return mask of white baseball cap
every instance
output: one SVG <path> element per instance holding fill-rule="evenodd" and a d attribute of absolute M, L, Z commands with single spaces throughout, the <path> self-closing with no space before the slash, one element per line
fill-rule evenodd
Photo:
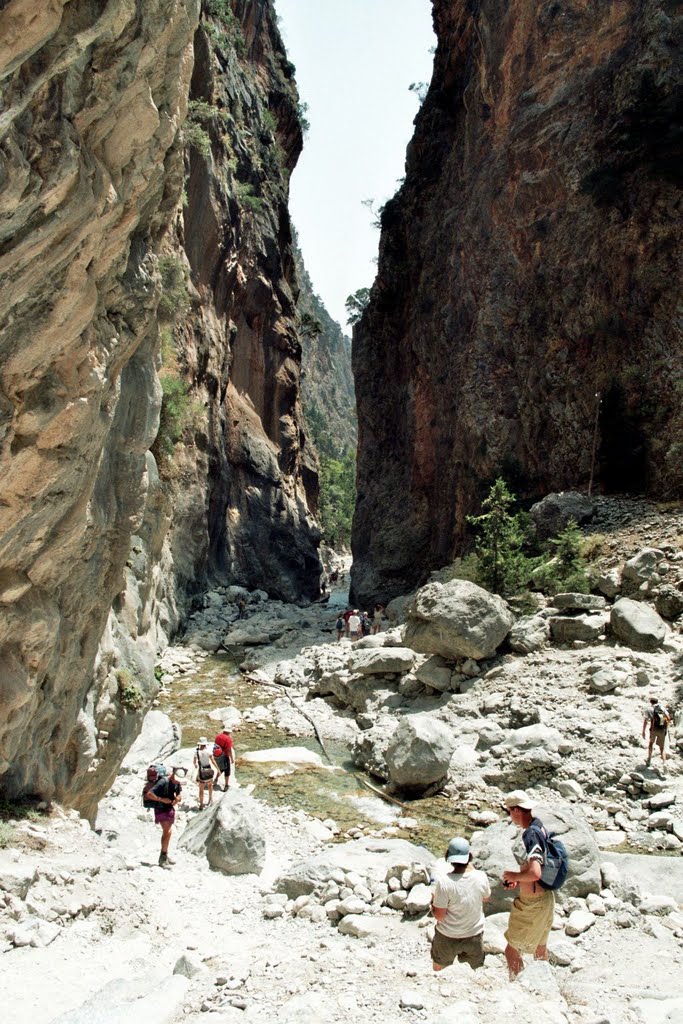
<path fill-rule="evenodd" d="M 533 801 L 527 792 L 522 790 L 516 790 L 508 793 L 504 798 L 504 807 L 509 810 L 514 807 L 519 807 L 525 810 L 531 811 L 534 805 Z"/>

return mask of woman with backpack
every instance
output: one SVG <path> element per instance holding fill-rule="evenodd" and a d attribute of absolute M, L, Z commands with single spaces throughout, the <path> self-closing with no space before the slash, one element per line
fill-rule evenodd
<path fill-rule="evenodd" d="M 200 737 L 196 748 L 193 762 L 197 772 L 197 780 L 199 788 L 199 810 L 203 809 L 205 785 L 208 789 L 208 804 L 212 804 L 214 779 L 220 773 L 212 753 L 208 748 L 208 738 Z"/>

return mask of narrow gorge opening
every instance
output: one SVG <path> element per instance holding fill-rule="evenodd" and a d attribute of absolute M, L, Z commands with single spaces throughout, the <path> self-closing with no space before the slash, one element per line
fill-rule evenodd
<path fill-rule="evenodd" d="M 609 388 L 601 403 L 599 422 L 599 429 L 601 441 L 598 453 L 600 472 L 600 482 L 607 493 L 639 494 L 645 491 L 647 482 L 648 443 L 642 424 L 642 418 L 628 402 L 624 390 L 620 384 L 616 383 Z"/>

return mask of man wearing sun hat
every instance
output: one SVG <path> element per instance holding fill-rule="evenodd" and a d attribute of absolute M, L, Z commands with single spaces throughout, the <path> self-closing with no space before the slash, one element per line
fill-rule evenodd
<path fill-rule="evenodd" d="M 432 912 L 437 922 L 431 948 L 433 971 L 439 971 L 452 964 L 456 959 L 476 969 L 484 965 L 483 935 L 484 925 L 483 903 L 490 898 L 490 888 L 487 874 L 473 867 L 469 843 L 465 838 L 454 837 L 450 842 L 444 858 L 451 866 L 451 872 L 445 877 L 437 880 L 432 900 Z"/>
<path fill-rule="evenodd" d="M 504 806 L 514 824 L 522 829 L 521 848 L 512 850 L 520 870 L 503 872 L 503 884 L 506 889 L 519 888 L 519 893 L 513 903 L 505 936 L 507 943 L 505 954 L 511 979 L 516 977 L 524 967 L 522 953 L 533 953 L 535 959 L 548 960 L 547 942 L 554 916 L 554 892 L 539 884 L 546 853 L 539 839 L 539 832 L 545 833 L 542 822 L 532 814 L 534 804 L 529 794 L 522 790 L 514 790 L 504 797 Z M 536 827 L 531 829 L 532 822 Z"/>

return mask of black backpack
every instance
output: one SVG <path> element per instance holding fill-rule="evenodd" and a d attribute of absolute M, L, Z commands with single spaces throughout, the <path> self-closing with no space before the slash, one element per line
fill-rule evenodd
<path fill-rule="evenodd" d="M 653 706 L 653 724 L 655 728 L 661 730 L 666 729 L 669 723 L 669 719 L 664 708 L 659 703 Z"/>

